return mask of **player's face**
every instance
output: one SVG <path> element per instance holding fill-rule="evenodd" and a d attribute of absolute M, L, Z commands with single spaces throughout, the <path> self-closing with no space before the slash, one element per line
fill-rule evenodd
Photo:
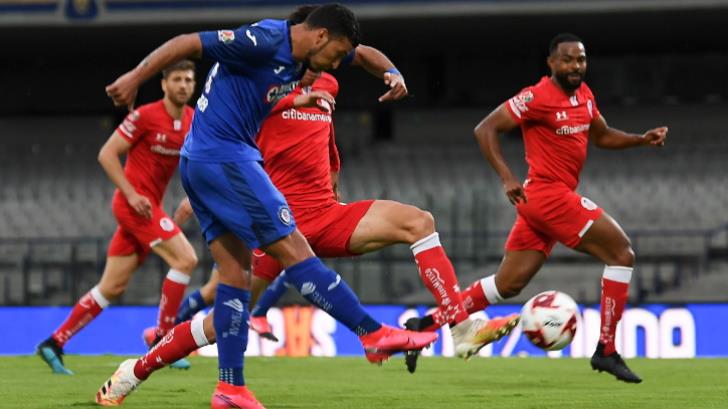
<path fill-rule="evenodd" d="M 194 91 L 195 83 L 195 78 L 193 70 L 179 70 L 170 72 L 166 78 L 162 80 L 162 88 L 166 98 L 176 105 L 180 106 L 186 104 L 190 99 Z"/>
<path fill-rule="evenodd" d="M 337 68 L 343 58 L 347 56 L 353 49 L 350 41 L 345 37 L 329 37 L 327 31 L 323 29 L 321 34 L 317 36 L 314 45 L 307 55 L 307 62 L 310 69 L 314 71 L 327 71 Z"/>
<path fill-rule="evenodd" d="M 563 89 L 568 91 L 572 91 L 578 88 L 581 84 L 584 78 L 586 72 L 587 64 L 585 49 L 581 42 L 565 42 L 560 44 L 551 56 L 549 56 L 548 63 L 551 69 L 552 75 Z"/>

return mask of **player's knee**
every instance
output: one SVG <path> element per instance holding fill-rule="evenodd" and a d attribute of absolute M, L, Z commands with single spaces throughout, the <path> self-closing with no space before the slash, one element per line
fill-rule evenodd
<path fill-rule="evenodd" d="M 198 259 L 195 253 L 191 251 L 191 253 L 183 255 L 177 259 L 172 267 L 177 270 L 187 274 L 191 274 L 196 267 L 198 263 Z"/>
<path fill-rule="evenodd" d="M 634 266 L 635 262 L 635 254 L 631 246 L 626 246 L 620 251 L 615 255 L 615 259 L 612 265 L 621 266 L 626 266 L 630 267 Z"/>
<path fill-rule="evenodd" d="M 128 282 L 118 282 L 114 283 L 103 283 L 98 286 L 99 290 L 101 294 L 105 298 L 110 301 L 114 301 L 120 298 L 124 293 L 128 285 Z"/>
<path fill-rule="evenodd" d="M 435 223 L 433 215 L 430 212 L 421 210 L 413 207 L 414 211 L 412 217 L 410 217 L 407 223 L 406 229 L 410 236 L 410 242 L 413 243 L 435 232 Z"/>
<path fill-rule="evenodd" d="M 525 286 L 520 283 L 514 282 L 504 284 L 503 288 L 498 288 L 498 291 L 503 298 L 506 299 L 514 297 L 519 295 Z"/>

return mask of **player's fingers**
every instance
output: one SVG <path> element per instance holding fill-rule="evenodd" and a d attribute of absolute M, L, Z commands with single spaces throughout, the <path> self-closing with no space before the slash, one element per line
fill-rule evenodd
<path fill-rule="evenodd" d="M 393 98 L 393 91 L 395 90 L 390 90 L 378 98 L 379 102 L 383 102 L 392 100 Z"/>
<path fill-rule="evenodd" d="M 384 83 L 389 86 L 392 79 L 392 74 L 388 72 L 385 72 L 383 76 Z"/>

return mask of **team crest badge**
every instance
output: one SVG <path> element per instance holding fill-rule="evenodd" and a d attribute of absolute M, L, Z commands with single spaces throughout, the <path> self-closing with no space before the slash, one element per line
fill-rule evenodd
<path fill-rule="evenodd" d="M 292 218 L 291 213 L 288 207 L 286 206 L 282 206 L 279 208 L 278 215 L 281 222 L 288 226 L 290 226 L 292 221 Z"/>
<path fill-rule="evenodd" d="M 233 42 L 235 39 L 235 35 L 234 31 L 230 30 L 219 30 L 218 33 L 218 40 L 226 44 Z"/>
<path fill-rule="evenodd" d="M 534 97 L 533 96 L 532 92 L 529 90 L 530 91 L 525 91 L 520 94 L 519 94 L 518 98 L 525 103 L 528 103 L 532 101 Z"/>

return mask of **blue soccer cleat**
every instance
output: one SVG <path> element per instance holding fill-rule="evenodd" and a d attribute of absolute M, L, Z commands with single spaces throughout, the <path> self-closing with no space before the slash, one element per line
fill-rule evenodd
<path fill-rule="evenodd" d="M 63 361 L 63 349 L 50 337 L 45 340 L 36 347 L 36 352 L 51 369 L 54 374 L 69 375 L 73 375 L 73 372 L 65 367 Z"/>

